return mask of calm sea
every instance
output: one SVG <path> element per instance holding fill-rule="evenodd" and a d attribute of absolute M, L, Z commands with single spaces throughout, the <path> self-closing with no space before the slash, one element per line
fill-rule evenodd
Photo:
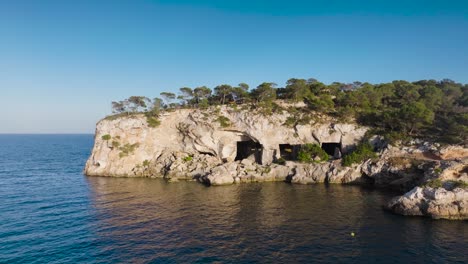
<path fill-rule="evenodd" d="M 93 144 L 93 135 L 0 135 L 0 263 L 202 263 L 219 262 L 226 263 L 295 262 L 362 263 L 468 263 L 468 223 L 460 221 L 432 220 L 424 218 L 397 216 L 381 210 L 381 205 L 394 194 L 354 186 L 294 185 L 282 183 L 245 184 L 222 187 L 208 187 L 192 182 L 167 183 L 158 179 L 139 179 L 92 177 L 83 176 L 82 171 Z"/>

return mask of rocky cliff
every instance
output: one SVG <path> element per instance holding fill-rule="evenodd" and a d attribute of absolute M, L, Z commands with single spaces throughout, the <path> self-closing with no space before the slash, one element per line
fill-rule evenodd
<path fill-rule="evenodd" d="M 355 145 L 363 139 L 368 129 L 352 123 L 341 123 L 329 117 L 317 115 L 305 122 L 289 122 L 299 118 L 288 111 L 280 111 L 273 114 L 266 114 L 257 109 L 245 109 L 229 106 L 222 106 L 204 110 L 182 109 L 166 112 L 160 118 L 160 126 L 150 127 L 145 116 L 141 114 L 105 118 L 97 124 L 94 148 L 85 168 L 85 174 L 91 176 L 135 177 L 161 177 L 170 181 L 187 180 L 194 180 L 210 185 L 220 185 L 247 182 L 280 181 L 302 184 L 308 184 L 325 182 L 332 183 L 368 183 L 378 187 L 389 188 L 408 193 L 391 201 L 386 207 L 394 212 L 407 215 L 427 215 L 434 218 L 467 219 L 466 210 L 468 203 L 465 191 L 468 180 L 468 149 L 458 146 L 443 147 L 425 142 L 414 142 L 412 146 L 400 147 L 387 146 L 379 137 L 373 137 L 371 141 L 378 151 L 378 158 L 367 160 L 362 163 L 347 167 L 341 166 L 340 154 L 352 150 Z M 277 163 L 297 146 L 312 142 L 323 147 L 331 146 L 337 159 L 329 161 L 306 164 L 290 161 Z M 438 186 L 418 188 L 435 182 L 445 183 Z M 440 199 L 442 191 L 451 199 Z M 457 183 L 456 188 L 449 183 Z M 427 189 L 432 187 L 441 189 Z"/>
<path fill-rule="evenodd" d="M 112 176 L 123 176 L 127 177 L 140 176 L 163 177 L 169 174 L 178 173 L 188 173 L 187 168 L 192 161 L 196 160 L 198 165 L 191 169 L 206 171 L 217 165 L 235 161 L 239 142 L 251 142 L 261 147 L 254 157 L 244 157 L 253 159 L 259 165 L 269 165 L 276 159 L 280 158 L 280 145 L 285 144 L 296 145 L 308 143 L 335 143 L 340 145 L 341 151 L 346 152 L 362 139 L 367 129 L 353 124 L 342 124 L 328 118 L 317 116 L 317 121 L 302 125 L 296 125 L 292 127 L 284 125 L 290 115 L 286 112 L 269 115 L 227 107 L 220 107 L 207 110 L 197 110 L 183 109 L 165 113 L 160 118 L 161 125 L 155 128 L 149 128 L 144 115 L 133 115 L 125 117 L 103 119 L 97 125 L 94 149 L 86 165 L 85 171 L 86 175 Z"/>

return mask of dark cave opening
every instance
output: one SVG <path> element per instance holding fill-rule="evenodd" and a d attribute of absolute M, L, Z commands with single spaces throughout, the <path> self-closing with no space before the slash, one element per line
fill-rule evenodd
<path fill-rule="evenodd" d="M 299 151 L 301 147 L 301 145 L 282 144 L 279 145 L 280 152 L 280 156 L 285 160 L 291 160 L 289 161 L 297 160 L 297 156 Z"/>
<path fill-rule="evenodd" d="M 325 142 L 321 144 L 321 148 L 329 155 L 332 157 L 338 156 L 337 155 L 338 150 L 341 154 L 341 143 L 339 142 Z"/>
<path fill-rule="evenodd" d="M 261 162 L 263 146 L 259 143 L 252 140 L 248 140 L 250 141 L 238 141 L 237 144 L 237 154 L 235 160 L 235 161 L 242 160 L 248 158 L 252 155 L 254 155 L 255 162 L 259 164 L 261 164 Z"/>

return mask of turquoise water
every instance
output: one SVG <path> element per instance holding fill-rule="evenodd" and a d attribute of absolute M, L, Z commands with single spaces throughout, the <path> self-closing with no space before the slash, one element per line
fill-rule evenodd
<path fill-rule="evenodd" d="M 192 182 L 167 183 L 157 179 L 131 179 L 82 176 L 82 170 L 93 144 L 93 135 L 0 135 L 0 263 L 181 263 L 194 262 L 257 263 L 262 262 L 400 263 L 468 263 L 468 222 L 450 221 L 393 215 L 382 210 L 380 206 L 394 194 L 354 186 L 294 185 L 283 183 L 244 184 L 221 187 L 208 187 Z"/>

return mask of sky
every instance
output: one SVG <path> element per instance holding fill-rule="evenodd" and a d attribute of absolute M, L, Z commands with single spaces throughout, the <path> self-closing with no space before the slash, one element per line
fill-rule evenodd
<path fill-rule="evenodd" d="M 72 0 L 0 0 L 0 133 L 94 133 L 96 121 L 111 113 L 111 102 L 124 99 L 132 95 L 143 95 L 154 99 L 163 91 L 176 91 L 181 87 L 214 86 L 225 83 L 235 85 L 243 81 L 253 87 L 263 82 L 274 82 L 281 86 L 290 78 L 315 78 L 325 83 L 358 81 L 376 83 L 398 80 L 442 79 L 447 78 L 463 83 L 468 83 L 468 1 L 392 0 L 328 0 L 312 1 L 290 0 L 286 1 L 270 0 L 125 0 L 76 1 Z"/>

